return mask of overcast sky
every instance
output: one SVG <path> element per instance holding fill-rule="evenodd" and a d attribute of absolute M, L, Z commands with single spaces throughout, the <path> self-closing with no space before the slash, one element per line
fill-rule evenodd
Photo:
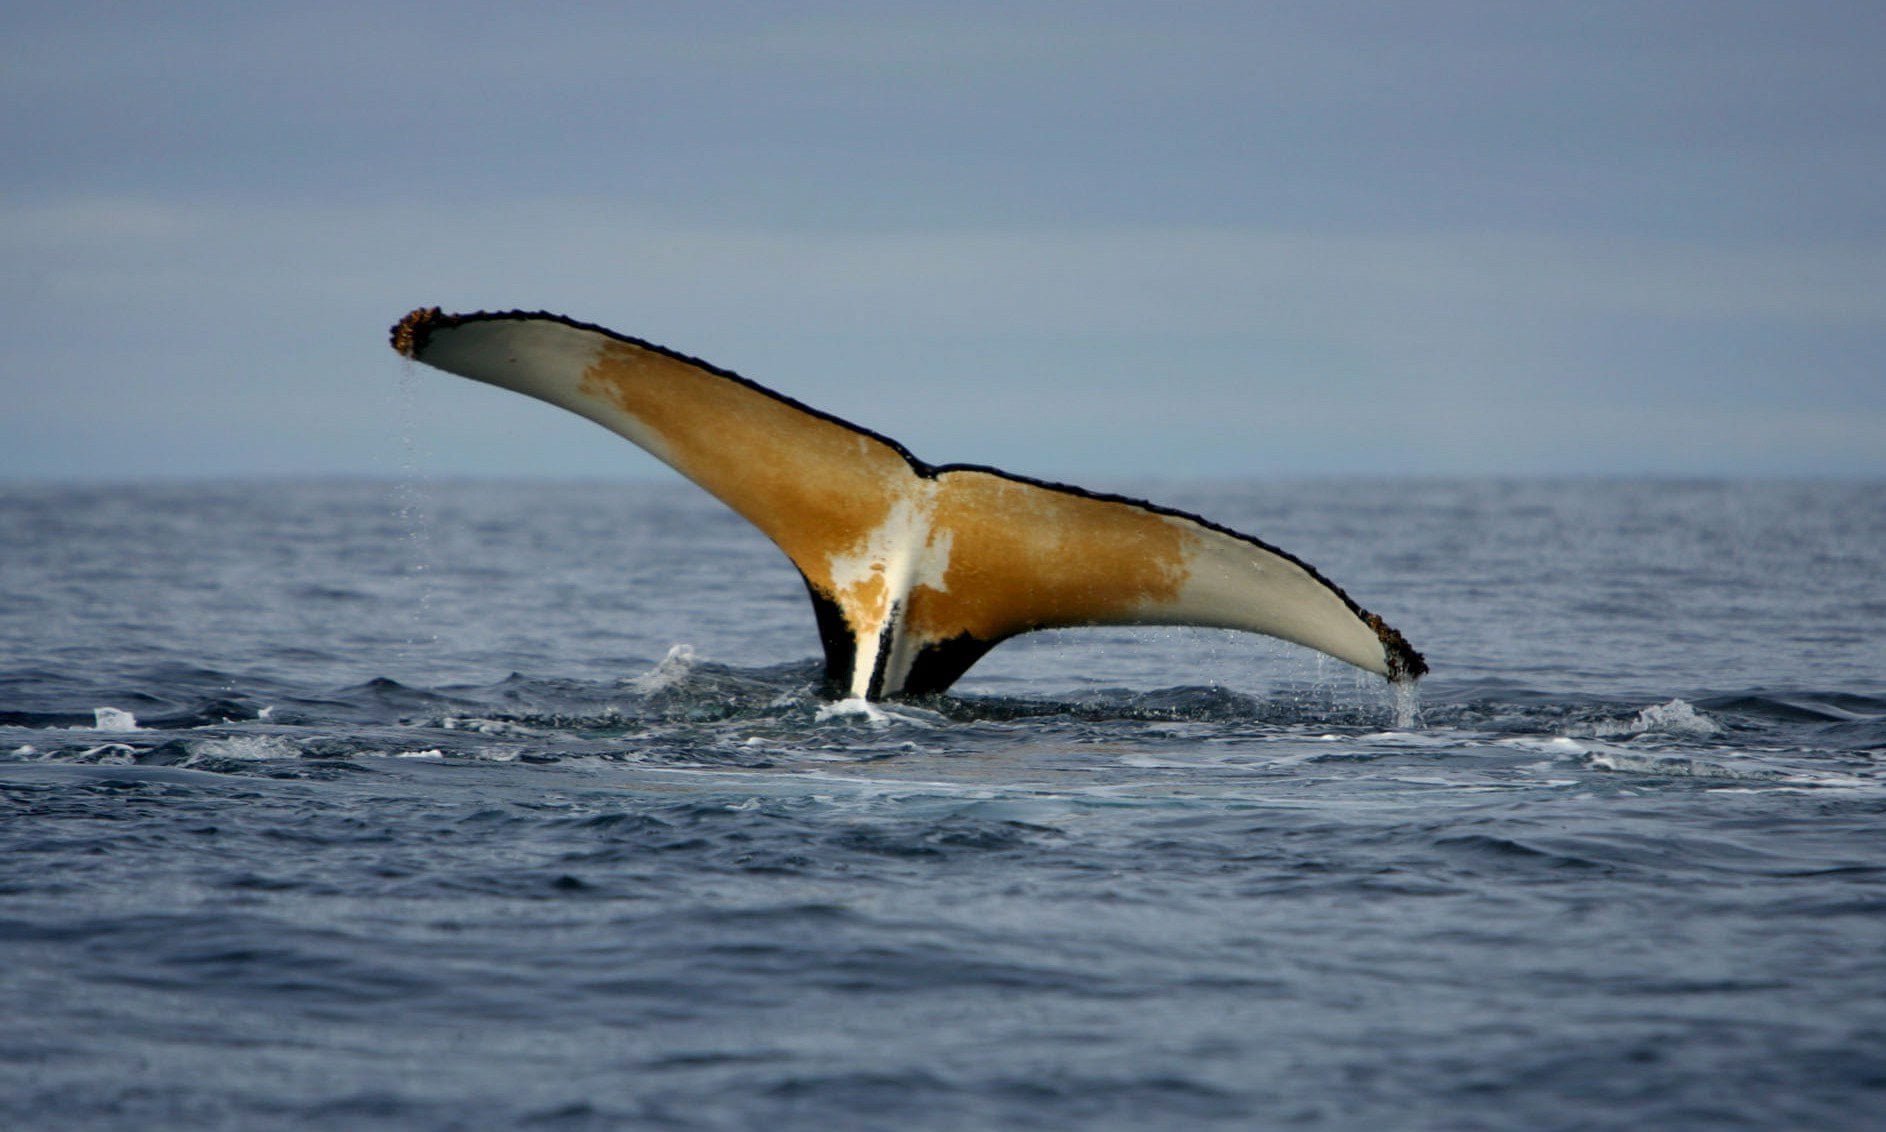
<path fill-rule="evenodd" d="M 0 478 L 124 478 L 290 474 L 656 476 L 659 466 L 593 424 L 514 395 L 401 363 L 385 332 L 408 308 L 556 310 L 698 356 L 902 440 L 920 456 L 1074 480 L 1342 474 L 1886 474 L 1886 4 L 1826 2 L 795 4 L 12 3 L 0 21 Z"/>

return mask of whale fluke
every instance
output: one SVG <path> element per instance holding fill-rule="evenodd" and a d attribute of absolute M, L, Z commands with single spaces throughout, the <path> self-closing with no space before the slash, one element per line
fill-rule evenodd
<path fill-rule="evenodd" d="M 1308 565 L 1276 547 L 1182 511 L 972 465 L 928 465 L 896 442 L 703 362 L 610 330 L 542 312 L 447 314 L 432 308 L 414 310 L 391 329 L 392 344 L 401 354 L 439 369 L 530 395 L 586 417 L 636 443 L 720 499 L 766 534 L 800 571 L 812 599 L 825 653 L 828 695 L 873 699 L 943 692 L 995 644 L 1031 630 L 1106 624 L 1165 624 L 1236 628 L 1295 642 L 1398 682 L 1418 679 L 1428 666 L 1403 637 Z"/>

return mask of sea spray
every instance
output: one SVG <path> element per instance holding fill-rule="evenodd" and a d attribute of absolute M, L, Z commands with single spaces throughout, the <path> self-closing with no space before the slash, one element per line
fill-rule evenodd
<path fill-rule="evenodd" d="M 693 647 L 686 642 L 672 645 L 662 660 L 646 673 L 630 678 L 626 682 L 634 691 L 646 695 L 670 690 L 683 683 L 695 667 L 696 659 Z"/>

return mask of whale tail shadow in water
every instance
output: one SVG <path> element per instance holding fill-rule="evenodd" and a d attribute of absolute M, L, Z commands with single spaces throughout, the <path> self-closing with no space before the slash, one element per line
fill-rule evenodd
<path fill-rule="evenodd" d="M 872 699 L 943 692 L 998 642 L 1031 630 L 1089 625 L 1160 624 L 1222 627 L 1261 633 L 1303 645 L 1398 682 L 1414 681 L 1428 666 L 1402 636 L 1306 564 L 1274 546 L 1178 510 L 975 466 L 926 464 L 893 441 L 690 357 L 598 327 L 542 312 L 447 314 L 435 308 L 412 311 L 391 330 L 395 350 L 426 365 L 529 395 L 573 411 L 633 441 L 720 499 L 766 534 L 798 568 L 812 597 L 825 654 L 828 695 Z"/>

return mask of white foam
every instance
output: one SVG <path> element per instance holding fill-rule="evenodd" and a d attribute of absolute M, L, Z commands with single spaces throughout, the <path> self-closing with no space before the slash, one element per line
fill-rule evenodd
<path fill-rule="evenodd" d="M 487 746 L 468 752 L 461 752 L 460 756 L 483 761 L 502 763 L 515 762 L 523 752 L 523 748 L 505 747 L 495 747 Z"/>
<path fill-rule="evenodd" d="M 134 731 L 139 729 L 133 713 L 113 707 L 103 706 L 94 709 L 95 719 L 95 730 L 117 732 Z"/>
<path fill-rule="evenodd" d="M 82 751 L 78 757 L 78 761 L 104 765 L 133 765 L 136 761 L 136 753 L 134 749 L 124 744 L 116 743 L 109 743 Z"/>
<path fill-rule="evenodd" d="M 693 647 L 686 643 L 678 643 L 671 646 L 664 658 L 648 672 L 630 679 L 627 684 L 637 692 L 646 695 L 666 690 L 684 681 L 696 666 L 696 658 Z"/>
<path fill-rule="evenodd" d="M 1449 736 L 1396 730 L 1365 734 L 1355 737 L 1355 741 L 1369 744 L 1405 748 L 1449 748 L 1457 744 L 1458 740 Z"/>
<path fill-rule="evenodd" d="M 1151 755 L 1127 754 L 1119 757 L 1118 761 L 1122 765 L 1139 769 L 1192 769 L 1209 763 L 1193 762 L 1160 757 Z"/>
<path fill-rule="evenodd" d="M 1601 736 L 1654 733 L 1685 735 L 1710 735 L 1722 731 L 1721 725 L 1682 699 L 1672 699 L 1666 703 L 1645 707 L 1629 722 L 1616 721 L 1599 723 L 1593 729 L 1593 734 Z"/>
<path fill-rule="evenodd" d="M 1715 734 L 1722 730 L 1722 726 L 1683 700 L 1674 699 L 1664 704 L 1648 707 L 1639 712 L 1636 722 L 1648 731 L 1685 734 Z"/>
<path fill-rule="evenodd" d="M 858 716 L 874 723 L 888 723 L 888 716 L 874 704 L 861 697 L 853 697 L 824 704 L 817 709 L 815 718 L 816 722 L 825 722 L 835 718 Z"/>
<path fill-rule="evenodd" d="M 924 712 L 913 708 L 889 709 L 861 697 L 851 697 L 819 706 L 815 718 L 815 722 L 826 722 L 839 718 L 858 717 L 876 728 L 897 723 L 933 728 L 942 717 L 935 713 Z"/>
<path fill-rule="evenodd" d="M 236 736 L 228 738 L 201 740 L 188 744 L 191 758 L 215 758 L 250 761 L 299 757 L 301 752 L 294 744 L 283 739 L 267 736 Z"/>
<path fill-rule="evenodd" d="M 1665 776 L 1779 781 L 1783 780 L 1806 784 L 1818 781 L 1815 777 L 1787 773 L 1782 769 L 1733 752 L 1722 752 L 1723 757 L 1704 759 L 1687 756 L 1631 752 L 1614 748 L 1591 751 L 1586 757 L 1586 765 L 1594 769 L 1618 772 Z"/>
<path fill-rule="evenodd" d="M 438 724 L 442 729 L 468 731 L 490 736 L 531 737 L 538 734 L 537 730 L 509 721 L 488 719 L 477 717 L 466 717 L 448 716 L 441 719 Z"/>
<path fill-rule="evenodd" d="M 1564 756 L 1573 756 L 1585 754 L 1589 748 L 1585 745 L 1568 737 L 1559 736 L 1547 738 L 1535 737 L 1515 737 L 1496 740 L 1496 745 L 1527 751 L 1535 751 Z"/>

